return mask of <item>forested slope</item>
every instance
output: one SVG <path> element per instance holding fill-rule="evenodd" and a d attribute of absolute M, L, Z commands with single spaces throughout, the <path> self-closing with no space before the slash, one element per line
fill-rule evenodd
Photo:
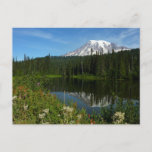
<path fill-rule="evenodd" d="M 13 60 L 13 76 L 20 76 L 29 74 L 48 75 L 61 75 L 65 76 L 70 77 L 74 75 L 93 75 L 107 79 L 139 79 L 139 49 L 132 49 L 134 50 L 126 51 L 122 51 L 117 53 L 98 55 L 99 54 L 88 56 L 76 56 L 66 57 L 62 56 L 58 57 L 54 57 L 49 55 L 45 57 L 39 58 L 31 59 L 25 55 L 24 56 L 24 61 L 18 61 L 14 59 Z"/>

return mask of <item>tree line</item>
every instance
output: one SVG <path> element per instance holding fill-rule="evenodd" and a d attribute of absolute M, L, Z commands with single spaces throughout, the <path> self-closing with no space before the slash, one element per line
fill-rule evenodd
<path fill-rule="evenodd" d="M 24 60 L 22 61 L 18 61 L 17 59 L 13 59 L 13 76 L 19 76 L 31 74 L 46 75 L 61 75 L 66 77 L 70 77 L 74 75 L 92 75 L 100 77 L 107 79 L 139 79 L 139 49 L 133 49 L 131 50 L 121 51 L 117 53 L 107 54 L 99 54 L 87 56 L 71 56 L 67 57 L 63 56 L 50 56 L 50 54 L 45 57 L 38 58 L 32 59 L 24 55 Z"/>

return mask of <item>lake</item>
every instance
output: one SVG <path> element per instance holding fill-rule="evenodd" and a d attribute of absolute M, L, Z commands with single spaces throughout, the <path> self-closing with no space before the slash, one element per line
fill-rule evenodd
<path fill-rule="evenodd" d="M 54 78 L 49 80 L 45 86 L 49 89 L 51 93 L 56 95 L 61 102 L 65 102 L 66 105 L 77 102 L 77 108 L 80 109 L 85 108 L 86 112 L 90 114 L 94 112 L 100 112 L 100 107 L 108 107 L 112 104 L 116 104 L 118 97 L 122 98 L 124 102 L 127 102 L 127 100 L 131 100 L 136 103 L 139 102 L 139 81 L 126 81 L 122 80 L 117 81 L 101 80 L 85 80 L 69 78 Z M 115 96 L 116 98 L 113 97 Z"/>

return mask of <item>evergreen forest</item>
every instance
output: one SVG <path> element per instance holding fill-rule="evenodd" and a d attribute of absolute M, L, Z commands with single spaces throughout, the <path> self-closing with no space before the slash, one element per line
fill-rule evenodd
<path fill-rule="evenodd" d="M 24 55 L 24 60 L 20 61 L 14 58 L 13 61 L 13 76 L 17 76 L 30 75 L 32 74 L 37 75 L 60 75 L 64 77 L 72 77 L 81 75 L 88 76 L 86 75 L 95 76 L 104 79 L 118 79 L 139 80 L 139 49 L 133 49 L 131 50 L 121 51 L 117 53 L 107 54 L 100 54 L 96 53 L 96 55 L 84 56 L 51 56 L 50 54 L 44 57 L 38 58 L 29 58 L 28 56 Z"/>

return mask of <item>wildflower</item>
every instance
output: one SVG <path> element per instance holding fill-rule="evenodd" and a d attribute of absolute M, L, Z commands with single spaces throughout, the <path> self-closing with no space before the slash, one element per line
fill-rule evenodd
<path fill-rule="evenodd" d="M 19 98 L 20 100 L 22 98 L 20 93 Z"/>
<path fill-rule="evenodd" d="M 40 86 L 40 82 L 39 83 L 38 81 L 37 86 Z"/>
<path fill-rule="evenodd" d="M 77 116 L 78 120 L 81 120 L 82 116 L 83 115 L 79 114 Z"/>
<path fill-rule="evenodd" d="M 79 124 L 79 120 L 76 120 L 76 123 Z"/>
<path fill-rule="evenodd" d="M 66 110 L 67 107 L 65 106 L 63 106 L 63 110 Z"/>
<path fill-rule="evenodd" d="M 67 107 L 67 112 L 69 112 L 69 113 L 73 112 L 73 108 Z"/>
<path fill-rule="evenodd" d="M 88 114 L 89 119 L 90 118 L 90 114 Z"/>
<path fill-rule="evenodd" d="M 25 96 L 24 94 L 23 99 L 25 99 L 26 95 Z"/>
<path fill-rule="evenodd" d="M 125 116 L 125 113 L 119 112 L 117 112 L 113 115 L 112 120 L 113 118 L 113 123 L 116 124 L 122 124 L 124 120 Z"/>
<path fill-rule="evenodd" d="M 64 106 L 63 109 L 65 111 L 71 113 L 73 112 L 73 108 L 72 108 L 68 106 Z"/>
<path fill-rule="evenodd" d="M 40 114 L 39 113 L 39 118 L 42 119 L 44 118 L 46 114 L 44 113 Z"/>
<path fill-rule="evenodd" d="M 68 123 L 70 124 L 74 124 L 74 121 L 73 120 Z"/>
<path fill-rule="evenodd" d="M 60 114 L 58 114 L 58 117 L 60 117 Z"/>
<path fill-rule="evenodd" d="M 13 96 L 13 100 L 15 100 L 17 97 L 18 96 Z"/>
<path fill-rule="evenodd" d="M 68 118 L 69 117 L 68 113 L 63 113 L 64 117 L 64 118 Z"/>
<path fill-rule="evenodd" d="M 24 110 L 26 111 L 28 109 L 28 105 L 25 105 L 24 103 Z"/>
<path fill-rule="evenodd" d="M 93 119 L 91 119 L 90 122 L 90 124 L 94 124 L 93 121 Z"/>
<path fill-rule="evenodd" d="M 24 88 L 24 86 L 19 86 L 19 88 L 18 86 L 19 90 L 23 90 Z"/>
<path fill-rule="evenodd" d="M 49 109 L 44 109 L 43 112 L 47 114 L 48 112 L 49 114 Z"/>
<path fill-rule="evenodd" d="M 69 123 L 67 118 L 65 118 L 63 122 L 65 123 L 63 124 L 68 124 Z"/>

